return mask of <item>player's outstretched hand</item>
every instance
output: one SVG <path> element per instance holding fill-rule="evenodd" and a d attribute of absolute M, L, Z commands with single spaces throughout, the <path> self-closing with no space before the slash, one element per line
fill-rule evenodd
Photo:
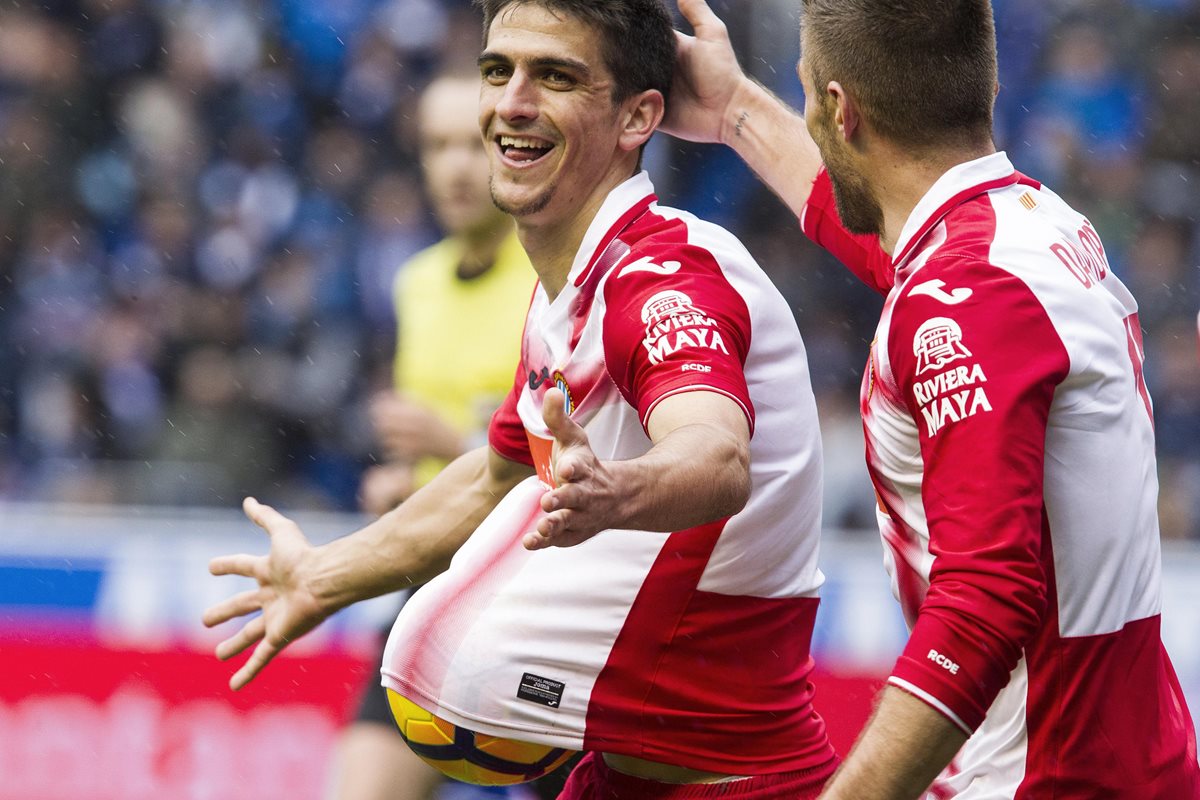
<path fill-rule="evenodd" d="M 554 546 L 571 546 L 584 541 L 600 531 L 615 526 L 618 497 L 615 479 L 607 465 L 599 460 L 591 448 L 585 431 L 569 417 L 564 408 L 564 395 L 559 389 L 549 389 L 543 400 L 543 418 L 554 438 L 551 468 L 556 486 L 541 498 L 541 507 L 548 514 L 539 521 L 535 531 L 526 534 L 522 544 L 531 550 Z"/>
<path fill-rule="evenodd" d="M 267 555 L 255 556 L 243 554 L 218 557 L 211 560 L 209 568 L 212 575 L 239 575 L 255 578 L 260 588 L 241 593 L 207 609 L 203 617 L 204 625 L 211 627 L 235 618 L 262 612 L 245 623 L 238 632 L 218 645 L 215 652 L 220 660 L 230 659 L 257 643 L 252 655 L 230 680 L 230 687 L 236 691 L 246 685 L 285 647 L 320 623 L 326 616 L 306 585 L 303 576 L 307 561 L 315 551 L 296 524 L 273 509 L 252 498 L 246 498 L 242 507 L 248 517 L 266 531 L 270 539 L 270 549 Z"/>
<path fill-rule="evenodd" d="M 695 142 L 728 143 L 729 130 L 735 123 L 730 107 L 743 84 L 750 81 L 740 68 L 725 25 L 704 0 L 677 0 L 679 9 L 694 31 L 694 37 L 677 31 L 677 63 L 671 95 L 662 129 L 679 138 Z"/>

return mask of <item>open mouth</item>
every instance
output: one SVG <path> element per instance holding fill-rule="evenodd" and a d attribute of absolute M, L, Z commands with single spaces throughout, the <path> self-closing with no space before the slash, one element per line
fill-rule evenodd
<path fill-rule="evenodd" d="M 496 137 L 497 143 L 504 158 L 512 164 L 522 166 L 532 164 L 542 159 L 554 148 L 553 144 L 543 140 L 522 136 L 501 135 Z"/>

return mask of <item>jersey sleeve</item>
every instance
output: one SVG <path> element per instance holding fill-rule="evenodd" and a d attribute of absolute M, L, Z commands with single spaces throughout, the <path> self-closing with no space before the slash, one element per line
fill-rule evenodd
<path fill-rule="evenodd" d="M 493 414 L 488 429 L 488 442 L 492 449 L 505 458 L 511 461 L 533 466 L 534 462 L 525 429 L 516 408 L 527 378 L 523 361 L 518 363 L 513 387 Z"/>
<path fill-rule="evenodd" d="M 713 255 L 700 247 L 682 244 L 650 254 L 634 249 L 607 279 L 604 289 L 606 308 L 603 334 L 605 361 L 609 373 L 627 401 L 636 408 L 644 428 L 657 403 L 670 396 L 688 391 L 707 390 L 728 396 L 741 406 L 753 432 L 754 412 L 743 371 L 752 336 L 748 304 L 727 279 Z"/>
<path fill-rule="evenodd" d="M 1002 269 L 984 264 L 962 266 L 961 261 L 945 271 L 932 261 L 919 274 L 941 277 L 904 290 L 893 313 L 889 353 L 894 376 L 919 430 L 923 466 L 922 495 L 933 558 L 929 587 L 908 642 L 888 681 L 927 701 L 969 733 L 978 726 L 1041 624 L 1047 603 L 1047 574 L 1051 564 L 1043 495 L 1045 440 L 1054 390 L 1070 371 L 1068 354 L 1043 306 L 1024 283 Z"/>
<path fill-rule="evenodd" d="M 894 282 L 894 271 L 891 257 L 881 246 L 877 236 L 852 234 L 843 225 L 837 211 L 832 185 L 826 169 L 822 166 L 814 182 L 811 192 L 800 218 L 801 229 L 811 240 L 828 251 L 865 283 L 882 294 L 887 294 Z"/>

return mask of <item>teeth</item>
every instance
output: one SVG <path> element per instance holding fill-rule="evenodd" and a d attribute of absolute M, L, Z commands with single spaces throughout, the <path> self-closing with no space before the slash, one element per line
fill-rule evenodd
<path fill-rule="evenodd" d="M 549 146 L 542 141 L 521 137 L 501 135 L 500 140 L 500 144 L 504 147 L 513 147 L 527 149 L 544 149 Z"/>

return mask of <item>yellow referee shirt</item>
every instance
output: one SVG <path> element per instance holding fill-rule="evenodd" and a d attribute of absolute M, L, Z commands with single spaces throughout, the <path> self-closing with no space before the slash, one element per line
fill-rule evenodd
<path fill-rule="evenodd" d="M 465 249 L 458 239 L 450 237 L 420 252 L 402 266 L 394 283 L 394 299 L 397 318 L 397 343 L 394 367 L 395 389 L 433 409 L 468 438 L 483 442 L 492 412 L 510 390 L 519 356 L 522 328 L 536 279 L 515 231 L 501 244 L 492 267 L 480 276 L 464 279 L 456 274 Z M 438 459 L 426 458 L 416 464 L 416 485 L 427 483 L 446 463 Z"/>

